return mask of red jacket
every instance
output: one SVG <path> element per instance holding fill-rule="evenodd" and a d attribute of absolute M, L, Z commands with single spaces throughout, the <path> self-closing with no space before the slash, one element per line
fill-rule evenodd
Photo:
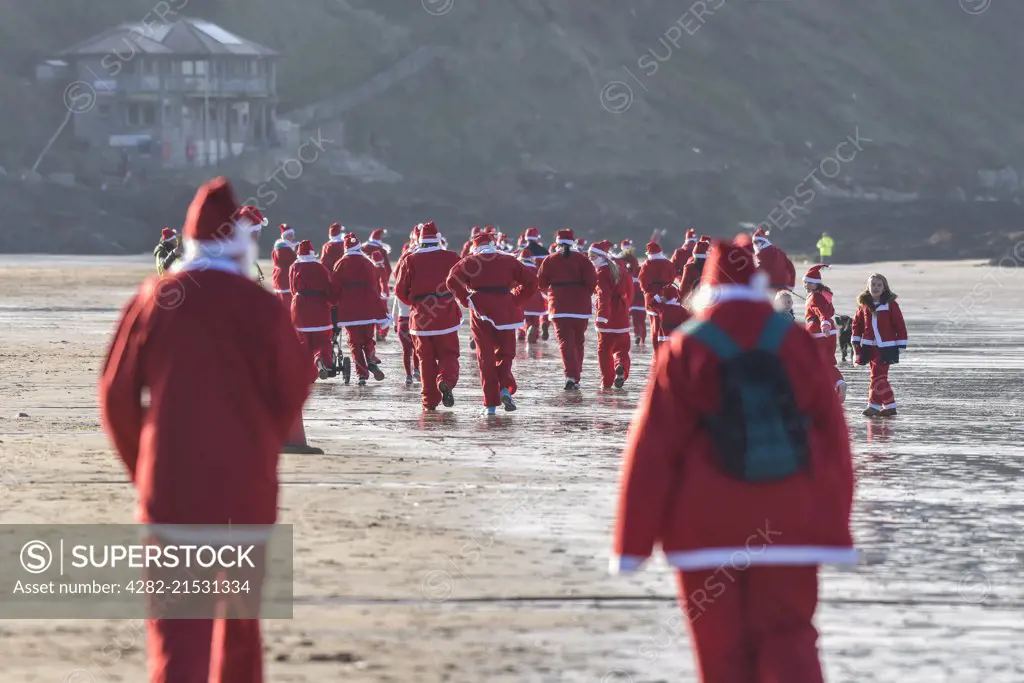
<path fill-rule="evenodd" d="M 700 254 L 692 255 L 683 268 L 680 280 L 679 288 L 681 297 L 684 301 L 696 290 L 699 285 L 707 255 Z"/>
<path fill-rule="evenodd" d="M 851 341 L 858 350 L 858 362 L 866 363 L 881 356 L 880 351 L 890 357 L 893 352 L 898 359 L 898 350 L 907 348 L 907 330 L 901 309 L 894 296 L 886 297 L 884 301 L 876 305 L 868 293 L 862 293 L 858 300 L 859 305 L 853 321 Z"/>
<path fill-rule="evenodd" d="M 344 256 L 336 263 L 331 276 L 333 301 L 338 308 L 338 327 L 344 327 L 387 323 L 386 317 L 381 318 L 380 277 L 376 267 L 367 255 L 358 247 L 346 251 Z"/>
<path fill-rule="evenodd" d="M 344 254 L 343 238 L 340 237 L 336 238 L 332 238 L 322 246 L 320 258 L 321 262 L 329 272 L 332 272 L 335 264 Z"/>
<path fill-rule="evenodd" d="M 677 275 L 682 275 L 684 267 L 692 256 L 697 240 L 693 239 L 687 241 L 680 247 L 675 250 L 671 258 L 671 260 L 676 270 Z"/>
<path fill-rule="evenodd" d="M 624 264 L 632 279 L 633 285 L 633 297 L 630 309 L 632 311 L 645 311 L 644 293 L 640 285 L 639 277 L 640 265 L 636 256 L 632 252 L 622 256 L 621 260 Z"/>
<path fill-rule="evenodd" d="M 291 319 L 296 329 L 301 332 L 318 332 L 333 330 L 330 313 L 332 292 L 330 272 L 312 255 L 308 261 L 304 261 L 304 257 L 298 257 L 290 272 L 290 288 L 292 293 L 291 310 Z"/>
<path fill-rule="evenodd" d="M 814 338 L 821 338 L 838 335 L 839 331 L 833 319 L 835 313 L 832 301 L 833 297 L 832 292 L 816 290 L 808 295 L 805 305 L 805 322 L 808 333 Z"/>
<path fill-rule="evenodd" d="M 296 261 L 296 254 L 291 243 L 285 240 L 279 239 L 274 243 L 272 253 L 272 284 L 274 293 L 281 294 L 288 293 L 290 289 L 289 280 L 291 265 Z"/>
<path fill-rule="evenodd" d="M 606 333 L 630 333 L 630 307 L 633 300 L 634 289 L 632 279 L 622 260 L 612 257 L 619 270 L 619 277 L 618 282 L 614 281 L 610 264 L 606 261 L 597 267 L 597 300 L 596 331 Z"/>
<path fill-rule="evenodd" d="M 537 287 L 527 300 L 523 301 L 522 305 L 524 316 L 543 316 L 547 314 L 547 310 L 548 304 L 543 292 Z M 543 260 L 540 258 L 532 258 L 529 260 L 520 261 L 535 274 L 538 269 L 537 261 Z"/>
<path fill-rule="evenodd" d="M 492 247 L 485 247 L 469 257 L 460 260 L 452 269 L 446 281 L 448 288 L 462 305 L 471 309 L 471 314 L 482 320 L 490 323 L 498 330 L 517 329 L 525 323 L 521 304 L 528 300 L 536 288 L 537 279 L 533 272 L 514 257 L 497 251 Z"/>
<path fill-rule="evenodd" d="M 692 316 L 689 310 L 678 300 L 665 301 L 660 295 L 656 295 L 653 305 L 657 314 L 659 341 L 668 341 L 673 331 L 688 321 Z"/>
<path fill-rule="evenodd" d="M 455 332 L 462 326 L 462 313 L 446 282 L 448 275 L 460 259 L 455 253 L 437 246 L 428 246 L 406 255 L 400 260 L 396 274 L 395 295 L 401 302 L 411 307 L 410 320 L 410 334 L 417 336 L 434 336 Z"/>
<path fill-rule="evenodd" d="M 387 294 L 390 294 L 390 282 L 392 271 L 388 250 L 383 245 L 383 243 L 371 240 L 369 240 L 364 244 L 363 251 L 375 262 L 382 262 L 386 274 L 385 285 L 387 288 Z"/>
<path fill-rule="evenodd" d="M 592 296 L 597 284 L 597 274 L 593 264 L 586 255 L 572 250 L 566 255 L 560 250 L 544 258 L 538 270 L 538 287 L 547 294 L 549 319 L 568 318 L 589 319 L 593 312 Z"/>
<path fill-rule="evenodd" d="M 100 378 L 99 400 L 102 422 L 138 491 L 138 518 L 141 523 L 172 524 L 273 524 L 277 518 L 278 486 L 277 468 L 280 450 L 309 392 L 309 362 L 282 304 L 231 262 L 211 258 L 192 270 L 186 263 L 181 273 L 148 280 L 126 306 L 113 337 Z M 149 394 L 148 408 L 141 403 L 144 388 Z M 177 305 L 169 306 L 171 292 Z"/>
<path fill-rule="evenodd" d="M 756 251 L 755 258 L 758 267 L 768 275 L 770 286 L 776 289 L 786 288 L 792 290 L 796 281 L 796 274 L 794 265 L 783 251 L 778 247 L 764 241 L 765 246 Z"/>
<path fill-rule="evenodd" d="M 662 254 L 657 254 L 648 258 L 641 267 L 639 273 L 640 287 L 644 293 L 646 310 L 653 315 L 654 311 L 652 307 L 653 297 L 658 294 L 665 285 L 672 284 L 676 277 L 675 267 L 669 259 Z"/>
<path fill-rule="evenodd" d="M 699 341 L 677 333 L 661 348 L 650 383 L 631 427 L 625 451 L 614 545 L 613 568 L 626 571 L 638 568 L 659 543 L 670 564 L 677 569 L 692 570 L 754 564 L 805 565 L 857 562 L 849 524 L 855 483 L 848 432 L 840 402 L 813 340 L 799 326 L 790 325 L 779 351 L 801 412 L 808 417 L 809 464 L 805 471 L 778 482 L 751 484 L 724 475 L 714 461 L 714 446 L 701 422 L 720 405 L 719 360 Z M 771 303 L 724 299 L 697 315 L 710 319 L 744 348 L 752 347 L 772 312 Z"/>

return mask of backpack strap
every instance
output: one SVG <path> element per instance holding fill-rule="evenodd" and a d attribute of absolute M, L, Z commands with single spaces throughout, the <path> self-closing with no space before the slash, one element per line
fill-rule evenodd
<path fill-rule="evenodd" d="M 708 320 L 692 319 L 679 328 L 685 336 L 697 339 L 712 350 L 720 359 L 727 359 L 737 355 L 741 352 L 740 347 L 720 328 Z"/>
<path fill-rule="evenodd" d="M 778 313 L 773 313 L 769 318 L 760 336 L 756 347 L 762 351 L 777 352 L 793 323 Z"/>

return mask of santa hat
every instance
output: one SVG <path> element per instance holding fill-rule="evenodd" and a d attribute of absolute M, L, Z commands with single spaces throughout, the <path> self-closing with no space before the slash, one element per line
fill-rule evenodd
<path fill-rule="evenodd" d="M 697 259 L 705 259 L 710 248 L 710 242 L 698 241 L 694 247 L 693 251 L 692 256 Z"/>
<path fill-rule="evenodd" d="M 356 234 L 352 232 L 345 234 L 343 243 L 346 251 L 357 249 L 361 246 L 358 238 Z"/>
<path fill-rule="evenodd" d="M 246 254 L 252 244 L 251 232 L 254 225 L 250 214 L 239 209 L 232 187 L 225 177 L 217 177 L 202 185 L 198 190 L 189 207 L 182 233 L 185 254 L 182 261 L 192 261 L 204 258 L 234 258 Z"/>
<path fill-rule="evenodd" d="M 771 244 L 767 238 L 768 232 L 762 227 L 758 227 L 756 231 L 754 232 L 752 240 L 755 252 L 758 252 Z"/>
<path fill-rule="evenodd" d="M 699 238 L 698 242 L 702 242 L 710 244 L 712 240 L 710 236 L 702 234 Z"/>
<path fill-rule="evenodd" d="M 314 254 L 313 246 L 310 240 L 303 240 L 299 242 L 296 251 L 297 256 L 296 258 L 297 262 L 308 262 L 319 261 L 315 253 Z"/>
<path fill-rule="evenodd" d="M 439 237 L 440 237 L 438 229 L 433 221 L 430 221 L 422 225 L 419 235 L 419 244 L 436 244 L 440 241 Z"/>
<path fill-rule="evenodd" d="M 685 243 L 692 242 L 696 242 L 697 240 L 695 229 L 691 228 L 686 231 L 685 236 Z"/>
<path fill-rule="evenodd" d="M 813 284 L 824 284 L 822 279 L 821 269 L 831 267 L 826 264 L 818 264 L 811 267 L 802 278 L 803 282 Z"/>
<path fill-rule="evenodd" d="M 473 245 L 472 250 L 475 253 L 482 249 L 489 247 L 493 247 L 494 241 L 494 235 L 485 231 L 477 234 L 472 240 Z"/>
<path fill-rule="evenodd" d="M 633 241 L 629 239 L 621 240 L 620 247 L 624 251 L 631 250 L 635 247 Z"/>
<path fill-rule="evenodd" d="M 652 242 L 647 243 L 645 250 L 648 255 L 662 254 L 662 249 L 660 245 L 656 242 L 652 241 Z"/>
<path fill-rule="evenodd" d="M 752 257 L 744 247 L 728 242 L 716 241 L 703 269 L 699 287 L 695 293 L 691 305 L 696 311 L 724 301 L 738 300 L 771 302 L 771 293 L 768 286 L 769 278 L 764 272 L 758 270 Z"/>
<path fill-rule="evenodd" d="M 607 240 L 601 240 L 590 245 L 589 249 L 589 253 L 598 255 L 606 259 L 610 259 L 609 253 L 612 247 L 612 243 Z"/>
<path fill-rule="evenodd" d="M 380 242 L 387 233 L 386 229 L 375 229 L 370 233 L 369 237 L 369 241 L 374 242 Z"/>
<path fill-rule="evenodd" d="M 474 226 L 471 231 L 470 236 L 471 239 L 480 233 L 480 229 L 479 226 Z"/>
<path fill-rule="evenodd" d="M 534 227 L 530 227 L 525 231 L 524 236 L 527 241 L 540 241 L 541 237 L 538 229 Z"/>
<path fill-rule="evenodd" d="M 261 228 L 267 226 L 269 222 L 264 216 L 258 207 L 250 205 L 242 205 L 239 210 L 240 216 L 252 223 L 251 229 L 258 231 Z"/>
<path fill-rule="evenodd" d="M 556 232 L 556 244 L 573 246 L 575 242 L 574 232 L 570 229 L 563 229 Z"/>
<path fill-rule="evenodd" d="M 164 227 L 161 232 L 161 240 L 164 241 L 169 240 L 176 239 L 177 235 L 176 231 L 169 227 Z"/>
<path fill-rule="evenodd" d="M 491 225 L 487 225 L 483 230 L 484 233 L 492 234 L 492 235 L 496 233 L 497 232 L 495 226 Z"/>
<path fill-rule="evenodd" d="M 329 228 L 329 237 L 340 237 L 342 233 L 342 226 L 338 223 L 332 223 Z"/>
<path fill-rule="evenodd" d="M 281 224 L 280 227 L 281 239 L 288 240 L 293 240 L 295 236 L 294 230 L 287 224 Z"/>

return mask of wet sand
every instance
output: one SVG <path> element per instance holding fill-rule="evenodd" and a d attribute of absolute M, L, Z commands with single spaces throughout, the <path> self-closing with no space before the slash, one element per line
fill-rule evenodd
<path fill-rule="evenodd" d="M 293 682 L 356 681 L 564 681 L 623 682 L 692 680 L 693 662 L 673 599 L 674 581 L 661 561 L 633 578 L 608 577 L 609 533 L 621 444 L 647 372 L 649 350 L 634 355 L 634 374 L 623 391 L 599 393 L 591 327 L 582 393 L 564 394 L 555 340 L 518 352 L 519 412 L 484 419 L 474 361 L 463 337 L 462 376 L 455 409 L 421 414 L 417 388 L 405 388 L 398 341 L 393 334 L 379 348 L 387 380 L 360 389 L 332 380 L 315 386 L 306 408 L 306 432 L 327 454 L 282 458 L 282 520 L 295 528 L 295 619 L 264 622 L 268 680 Z M 868 272 L 882 271 L 899 294 L 910 330 L 910 350 L 890 374 L 901 412 L 895 420 L 865 420 L 867 369 L 842 366 L 851 388 L 846 406 L 857 458 L 856 537 L 868 563 L 848 570 L 824 569 L 819 623 L 828 681 L 1024 681 L 1024 541 L 1020 540 L 1024 353 L 1021 349 L 1024 271 L 961 263 L 891 263 L 872 266 L 838 266 L 826 272 L 839 312 L 850 315 Z M 116 313 L 151 267 L 149 258 L 0 257 L 0 377 L 0 523 L 131 522 L 135 495 L 98 424 L 95 381 Z M 144 681 L 144 637 L 136 621 L 38 621 L 0 623 L 0 657 L 8 681 Z"/>

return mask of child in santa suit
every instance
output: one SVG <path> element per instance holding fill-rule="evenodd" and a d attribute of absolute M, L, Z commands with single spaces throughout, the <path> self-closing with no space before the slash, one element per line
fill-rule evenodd
<path fill-rule="evenodd" d="M 823 683 L 813 620 L 818 601 L 818 565 L 857 563 L 850 527 L 854 480 L 848 432 L 843 412 L 813 341 L 805 331 L 774 312 L 764 278 L 738 246 L 715 241 L 694 304 L 695 316 L 666 342 L 632 426 L 625 451 L 612 562 L 613 572 L 636 572 L 659 546 L 677 573 L 680 603 L 689 622 L 701 682 Z M 756 348 L 757 360 L 780 393 L 762 391 L 767 385 L 740 383 L 740 389 L 756 388 L 754 392 L 727 391 L 722 378 L 756 358 L 743 353 Z M 774 427 L 757 438 L 749 438 L 748 427 L 755 430 Z"/>
<path fill-rule="evenodd" d="M 333 301 L 338 308 L 338 318 L 337 327 L 347 331 L 352 362 L 355 366 L 359 385 L 364 387 L 370 374 L 379 382 L 385 378 L 376 360 L 374 331 L 376 326 L 388 322 L 381 318 L 380 275 L 372 260 L 364 252 L 357 236 L 349 232 L 344 238 L 345 254 L 335 265 L 331 278 Z"/>
<path fill-rule="evenodd" d="M 278 456 L 309 392 L 309 364 L 285 308 L 248 275 L 258 245 L 251 239 L 256 226 L 238 206 L 229 182 L 219 177 L 200 188 L 190 206 L 182 232 L 183 256 L 171 274 L 148 280 L 126 305 L 110 345 L 100 379 L 99 402 L 101 419 L 138 493 L 137 521 L 150 526 L 159 544 L 195 544 L 200 533 L 201 543 L 215 547 L 239 542 L 238 529 L 269 539 L 278 515 Z M 259 619 L 239 618 L 235 596 L 216 596 L 225 618 L 191 619 L 164 618 L 175 606 L 151 603 L 152 617 L 145 622 L 150 682 L 218 681 L 224 683 L 259 683 L 264 680 Z M 250 597 L 261 594 L 264 545 L 260 542 L 252 556 L 259 572 L 212 576 L 192 564 L 192 578 L 250 580 Z M 176 568 L 148 568 L 144 578 L 171 586 Z M 180 294 L 180 305 L 166 306 L 164 294 L 172 287 Z"/>
<path fill-rule="evenodd" d="M 646 325 L 646 310 L 643 291 L 640 286 L 639 275 L 640 265 L 635 253 L 634 245 L 632 240 L 627 239 L 620 242 L 620 259 L 632 280 L 634 293 L 630 308 L 630 316 L 635 338 L 635 345 L 639 347 L 643 344 L 647 334 Z"/>
<path fill-rule="evenodd" d="M 590 245 L 589 254 L 597 270 L 597 302 L 596 329 L 598 333 L 598 343 L 597 352 L 603 388 L 622 388 L 629 376 L 631 343 L 629 319 L 629 308 L 633 299 L 633 282 L 623 262 L 610 254 L 612 243 L 603 239 Z"/>
<path fill-rule="evenodd" d="M 525 324 L 518 332 L 518 339 L 532 344 L 537 342 L 540 336 L 540 328 L 547 311 L 547 302 L 542 292 L 538 288 L 523 305 Z M 526 267 L 536 272 L 538 266 L 536 262 L 538 258 L 530 248 L 528 243 L 520 252 L 519 259 Z"/>
<path fill-rule="evenodd" d="M 306 344 L 312 356 L 313 376 L 323 379 L 334 376 L 332 342 L 333 324 L 331 320 L 331 279 L 329 271 L 320 263 L 309 240 L 303 240 L 298 244 L 296 261 L 290 268 L 291 310 L 292 321 L 298 332 L 304 336 Z"/>
<path fill-rule="evenodd" d="M 272 250 L 272 284 L 274 293 L 286 306 L 290 306 L 291 298 L 290 283 L 290 269 L 296 258 L 294 244 L 295 232 L 286 224 L 280 224 L 280 238 L 275 241 Z"/>
<path fill-rule="evenodd" d="M 589 258 L 575 249 L 576 241 L 571 228 L 556 232 L 556 243 L 561 250 L 546 257 L 539 267 L 538 276 L 538 287 L 547 293 L 549 319 L 554 323 L 565 376 L 565 390 L 578 390 L 581 378 L 584 353 L 585 332 L 593 312 L 592 296 L 597 284 L 597 273 Z"/>
<path fill-rule="evenodd" d="M 817 343 L 841 401 L 845 401 L 846 391 L 846 382 L 836 362 L 836 350 L 839 330 L 833 318 L 835 314 L 832 302 L 833 293 L 822 281 L 821 269 L 830 267 L 822 263 L 810 268 L 803 277 L 804 286 L 808 294 L 805 304 L 805 322 L 807 330 Z"/>
<path fill-rule="evenodd" d="M 887 279 L 882 274 L 874 273 L 868 278 L 868 287 L 858 298 L 858 309 L 853 322 L 852 337 L 857 365 L 870 365 L 870 384 L 868 405 L 863 414 L 867 416 L 893 416 L 897 414 L 895 397 L 888 380 L 889 365 L 899 363 L 899 352 L 907 348 L 907 330 L 900 306 L 896 301 L 897 297 L 890 289 Z"/>
<path fill-rule="evenodd" d="M 683 305 L 679 289 L 672 283 L 662 288 L 660 293 L 654 297 L 652 304 L 653 309 L 656 313 L 659 333 L 659 342 L 669 342 L 672 332 L 684 324 L 691 316 L 690 311 Z M 655 362 L 658 357 L 655 353 Z"/>
<path fill-rule="evenodd" d="M 657 327 L 657 313 L 652 307 L 654 298 L 664 286 L 673 282 L 676 276 L 674 264 L 664 254 L 660 245 L 652 241 L 646 246 L 647 259 L 641 267 L 638 275 L 640 287 L 644 293 L 646 310 L 651 319 L 652 329 L 652 347 L 656 353 L 659 343 L 659 337 L 661 336 Z"/>
<path fill-rule="evenodd" d="M 505 411 L 514 411 L 517 407 L 512 399 L 517 388 L 512 369 L 516 346 L 515 331 L 524 324 L 522 302 L 529 299 L 537 285 L 537 276 L 515 257 L 497 250 L 493 234 L 485 232 L 475 237 L 473 253 L 469 257 L 459 260 L 451 270 L 446 281 L 447 288 L 463 307 L 470 310 L 472 335 L 474 340 L 487 415 L 495 415 L 498 404 L 504 406 Z"/>

